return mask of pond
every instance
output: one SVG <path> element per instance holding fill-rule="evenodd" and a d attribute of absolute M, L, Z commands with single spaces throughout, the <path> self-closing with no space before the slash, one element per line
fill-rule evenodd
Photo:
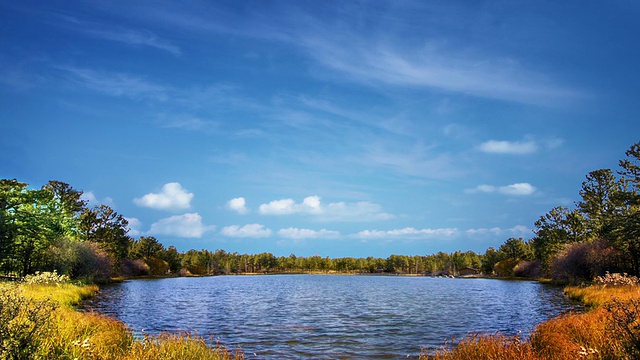
<path fill-rule="evenodd" d="M 124 321 L 139 336 L 142 332 L 153 334 L 165 331 L 190 331 L 233 348 L 241 347 L 247 359 L 388 359 L 417 357 L 423 349 L 433 351 L 472 332 L 527 336 L 537 324 L 572 308 L 572 304 L 563 294 L 562 289 L 530 281 L 509 281 L 489 279 L 461 279 L 417 277 L 315 275 L 259 275 L 255 276 L 226 276 L 127 281 L 102 288 L 99 296 L 87 303 L 86 307 Z"/>

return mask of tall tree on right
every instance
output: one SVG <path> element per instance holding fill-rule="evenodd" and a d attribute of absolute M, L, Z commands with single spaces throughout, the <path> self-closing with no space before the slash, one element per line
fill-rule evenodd
<path fill-rule="evenodd" d="M 640 276 L 640 142 L 631 146 L 629 150 L 625 153 L 627 157 L 619 162 L 621 169 L 617 172 L 621 177 L 622 189 L 617 196 L 618 201 L 621 205 L 621 212 L 617 219 L 615 228 L 612 234 L 613 245 L 623 254 L 626 264 L 635 275 Z"/>

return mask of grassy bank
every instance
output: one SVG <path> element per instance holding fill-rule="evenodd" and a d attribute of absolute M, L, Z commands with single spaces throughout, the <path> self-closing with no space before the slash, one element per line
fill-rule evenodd
<path fill-rule="evenodd" d="M 456 347 L 450 350 L 444 349 L 436 353 L 421 356 L 421 360 L 475 360 L 542 359 L 546 360 L 593 359 L 640 359 L 640 286 L 620 286 L 595 285 L 587 287 L 572 286 L 565 288 L 566 295 L 584 304 L 589 309 L 586 313 L 564 315 L 547 321 L 536 327 L 529 341 L 522 341 L 516 337 L 508 337 L 500 335 L 472 335 L 458 342 Z"/>
<path fill-rule="evenodd" d="M 123 323 L 99 314 L 78 312 L 74 308 L 81 300 L 93 295 L 98 289 L 95 285 L 83 286 L 64 284 L 35 285 L 0 283 L 0 359 L 123 359 L 210 359 L 215 360 L 244 359 L 241 351 L 230 351 L 223 346 L 210 347 L 203 338 L 186 334 L 165 334 L 157 336 L 147 336 L 141 341 L 135 340 L 131 331 Z"/>

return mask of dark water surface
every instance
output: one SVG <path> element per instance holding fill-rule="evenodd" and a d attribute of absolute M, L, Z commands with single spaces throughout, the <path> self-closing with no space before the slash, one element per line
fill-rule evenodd
<path fill-rule="evenodd" d="M 102 288 L 99 296 L 85 306 L 123 321 L 137 334 L 185 330 L 218 340 L 231 348 L 242 347 L 247 359 L 393 359 L 417 356 L 422 349 L 438 349 L 453 338 L 460 338 L 471 332 L 494 333 L 498 331 L 506 335 L 529 334 L 537 324 L 570 309 L 572 305 L 559 288 L 546 286 L 536 282 L 483 279 L 457 279 L 417 277 L 312 275 L 226 276 L 191 278 L 173 278 L 157 280 L 134 280 Z"/>

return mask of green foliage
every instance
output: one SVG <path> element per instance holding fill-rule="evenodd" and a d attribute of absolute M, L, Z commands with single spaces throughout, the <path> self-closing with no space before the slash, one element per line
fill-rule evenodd
<path fill-rule="evenodd" d="M 113 258 L 115 264 L 118 265 L 121 261 L 127 257 L 131 238 L 127 235 L 128 229 L 128 221 L 122 216 L 106 205 L 101 205 L 90 209 L 85 209 L 80 215 L 80 231 L 85 241 L 90 241 L 96 243 L 103 250 Z"/>
<path fill-rule="evenodd" d="M 0 286 L 0 359 L 32 359 L 43 358 L 38 355 L 41 344 L 50 332 L 50 317 L 56 306 L 53 302 L 46 300 L 34 300 L 24 296 L 18 286 Z"/>
<path fill-rule="evenodd" d="M 146 237 L 142 236 L 137 240 L 132 242 L 129 248 L 129 252 L 128 257 L 131 259 L 142 259 L 146 258 L 157 257 L 164 249 L 163 245 L 153 236 Z"/>
<path fill-rule="evenodd" d="M 533 260 L 533 253 L 530 244 L 521 238 L 510 238 L 498 248 L 499 257 L 502 259 Z"/>

